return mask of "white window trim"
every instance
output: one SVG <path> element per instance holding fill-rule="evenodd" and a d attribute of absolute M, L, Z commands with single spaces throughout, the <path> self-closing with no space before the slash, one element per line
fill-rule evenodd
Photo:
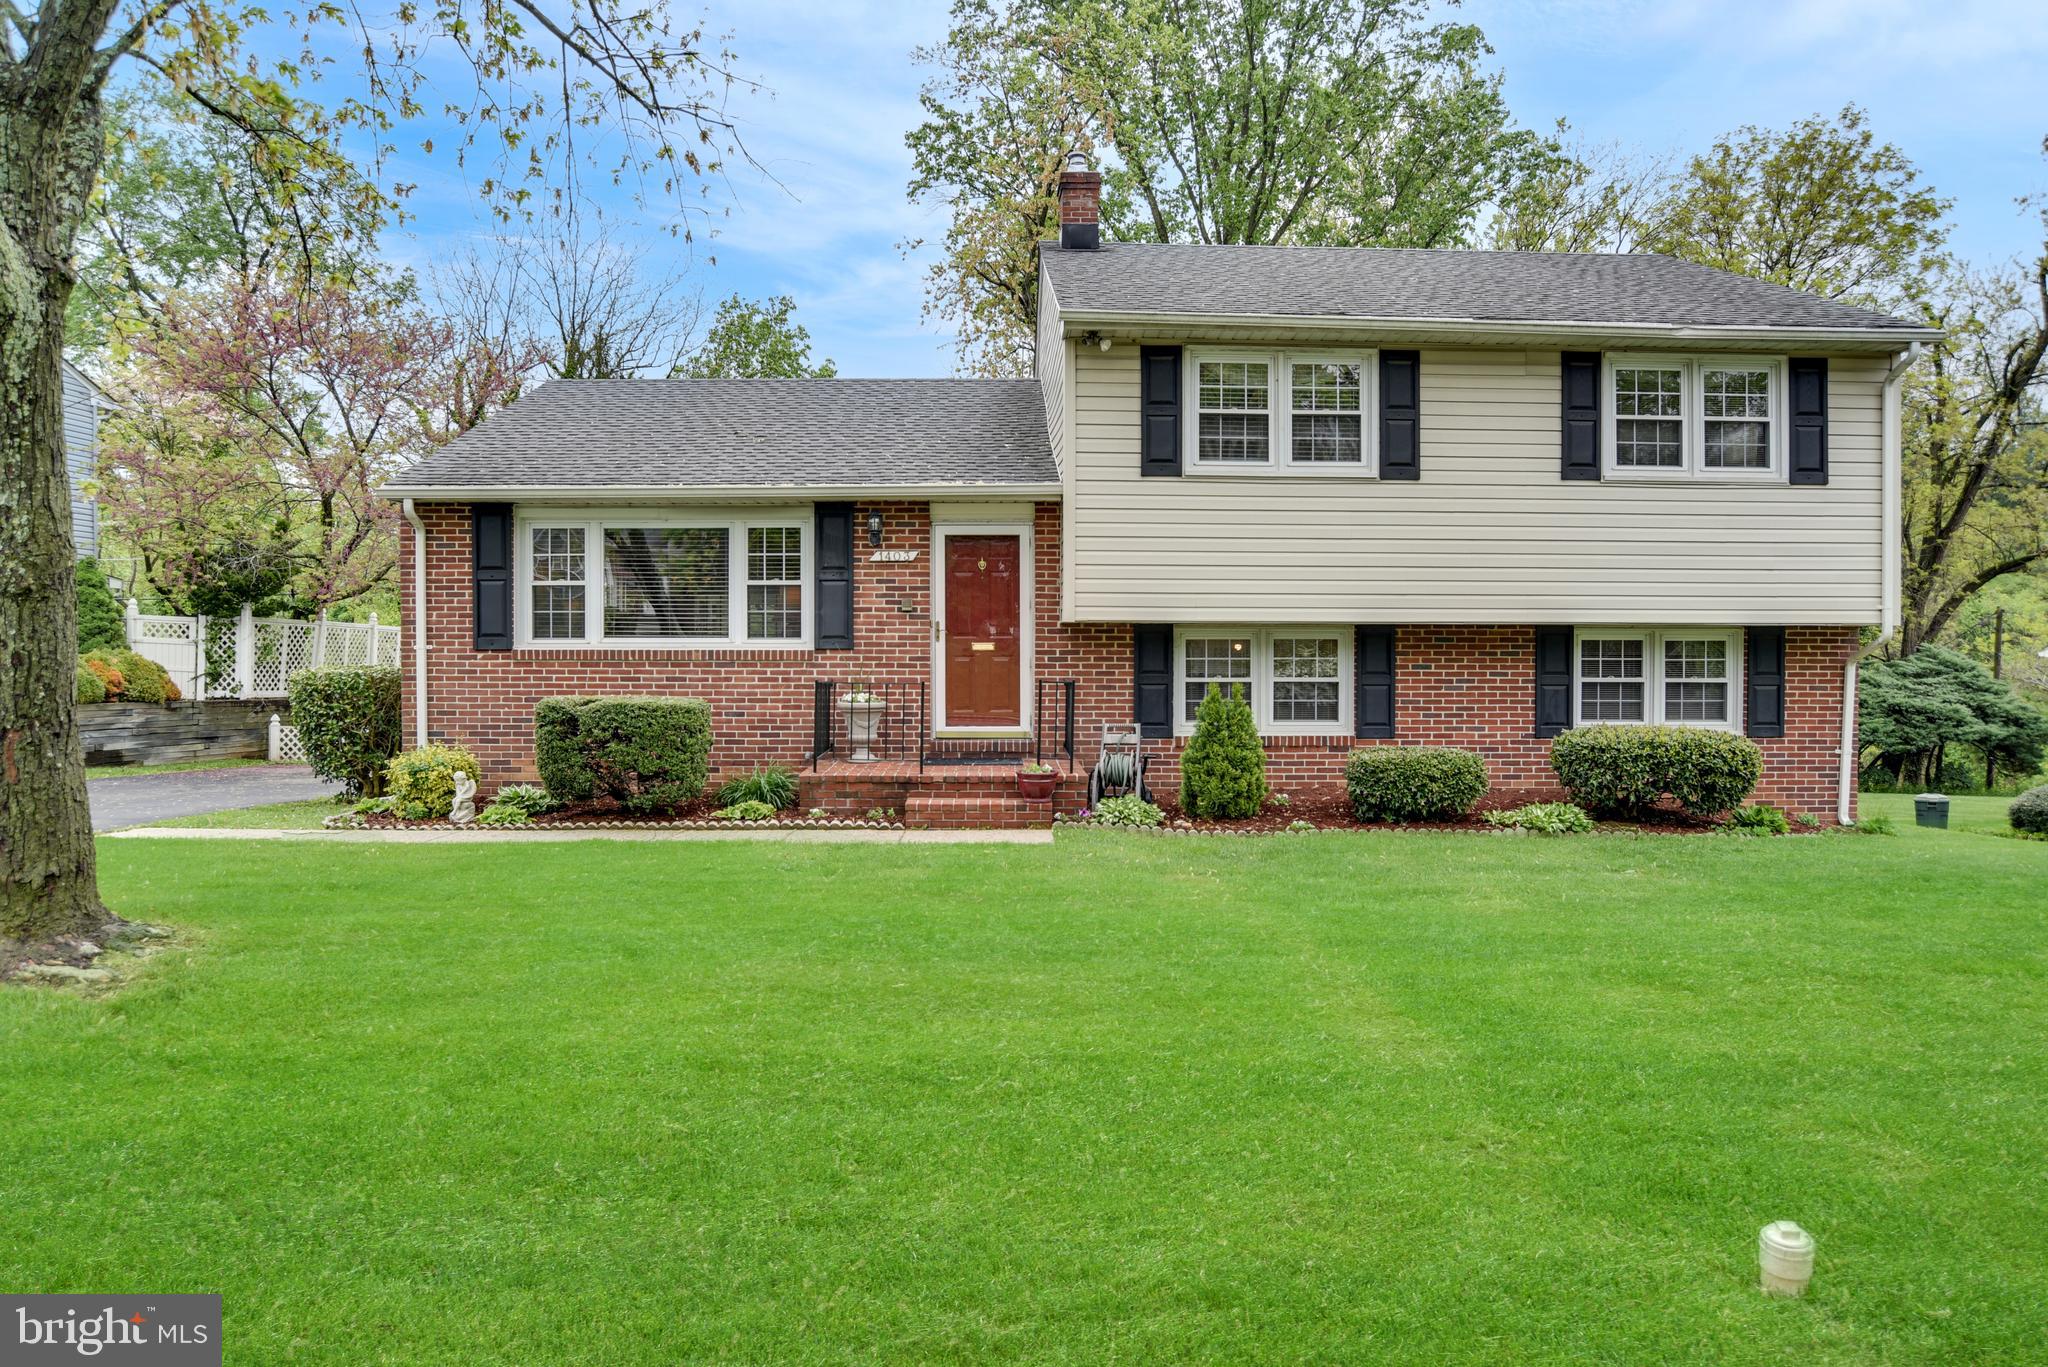
<path fill-rule="evenodd" d="M 1189 347 L 1183 355 L 1183 471 L 1185 475 L 1267 477 L 1278 475 L 1347 478 L 1376 478 L 1378 473 L 1378 351 L 1316 349 L 1298 351 Z M 1262 462 L 1203 460 L 1199 453 L 1200 408 L 1199 397 L 1199 364 L 1204 361 L 1261 361 L 1269 365 L 1268 410 L 1268 461 Z M 1291 367 L 1295 364 L 1330 363 L 1357 364 L 1360 368 L 1361 461 L 1355 464 L 1339 462 L 1295 462 L 1292 457 L 1292 396 Z"/>
<path fill-rule="evenodd" d="M 810 651 L 814 627 L 814 510 L 809 504 L 772 509 L 751 508 L 742 511 L 690 510 L 576 510 L 520 509 L 515 516 L 515 573 L 516 647 L 523 650 L 598 649 Z M 608 637 L 603 634 L 604 605 L 603 534 L 605 528 L 724 528 L 728 534 L 728 634 L 721 637 Z M 746 635 L 747 577 L 746 532 L 755 527 L 797 528 L 803 565 L 799 587 L 801 636 L 794 638 L 751 638 Z M 584 530 L 585 636 L 580 639 L 538 638 L 532 634 L 532 531 L 571 527 Z"/>
<path fill-rule="evenodd" d="M 1787 358 L 1777 356 L 1653 353 L 1608 353 L 1603 357 L 1601 401 L 1603 482 L 1715 482 L 1771 484 L 1787 482 Z M 1714 469 L 1705 466 L 1704 370 L 1726 368 L 1766 369 L 1771 373 L 1768 452 L 1771 465 L 1766 470 Z M 1615 371 L 1634 368 L 1676 368 L 1681 370 L 1681 465 L 1675 468 L 1625 467 L 1617 464 Z"/>
<path fill-rule="evenodd" d="M 1200 625 L 1176 627 L 1174 634 L 1172 706 L 1175 736 L 1192 736 L 1195 723 L 1185 717 L 1186 669 L 1185 642 L 1187 638 L 1242 637 L 1252 640 L 1252 676 L 1248 683 L 1255 723 L 1261 736 L 1351 736 L 1354 729 L 1355 687 L 1353 677 L 1355 647 L 1352 627 L 1304 624 L 1258 627 L 1235 625 Z M 1271 642 L 1275 638 L 1298 636 L 1335 639 L 1338 646 L 1338 718 L 1331 722 L 1274 722 L 1271 697 L 1272 671 Z"/>
<path fill-rule="evenodd" d="M 1744 631 L 1737 629 L 1689 627 L 1660 628 L 1587 626 L 1575 629 L 1572 656 L 1572 715 L 1574 727 L 1612 725 L 1661 725 L 1695 727 L 1744 734 L 1744 708 L 1747 687 Z M 1729 704 L 1727 721 L 1720 722 L 1665 720 L 1663 652 L 1666 639 L 1723 641 L 1727 644 Z M 1581 645 L 1586 640 L 1640 640 L 1644 646 L 1645 717 L 1643 721 L 1630 723 L 1588 719 L 1583 716 Z"/>

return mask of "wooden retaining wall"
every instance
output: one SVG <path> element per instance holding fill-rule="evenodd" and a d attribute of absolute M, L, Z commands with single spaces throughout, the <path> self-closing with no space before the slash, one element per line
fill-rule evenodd
<path fill-rule="evenodd" d="M 262 758 L 267 754 L 267 721 L 274 711 L 289 718 L 288 707 L 280 700 L 244 701 L 239 700 L 178 701 L 167 706 L 120 703 L 79 705 L 77 718 L 87 766 L 156 764 L 212 758 Z"/>

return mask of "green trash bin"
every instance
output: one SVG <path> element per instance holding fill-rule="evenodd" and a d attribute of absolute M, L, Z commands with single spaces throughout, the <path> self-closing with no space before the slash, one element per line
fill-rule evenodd
<path fill-rule="evenodd" d="M 1937 794 L 1922 794 L 1915 797 L 1915 810 L 1916 824 L 1923 827 L 1946 829 L 1948 825 L 1949 797 Z"/>

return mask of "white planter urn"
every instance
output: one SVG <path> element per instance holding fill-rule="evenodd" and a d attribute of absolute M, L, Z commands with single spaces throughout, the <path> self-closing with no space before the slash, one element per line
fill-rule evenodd
<path fill-rule="evenodd" d="M 872 762 L 877 758 L 872 752 L 887 706 L 885 700 L 871 696 L 848 696 L 839 703 L 845 719 L 848 740 L 853 750 L 850 759 L 855 762 Z"/>

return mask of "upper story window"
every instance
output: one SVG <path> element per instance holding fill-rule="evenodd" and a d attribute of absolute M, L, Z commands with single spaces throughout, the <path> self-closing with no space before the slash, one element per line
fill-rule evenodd
<path fill-rule="evenodd" d="M 1192 734 L 1200 705 L 1211 687 L 1239 689 L 1248 701 L 1261 734 L 1349 735 L 1351 726 L 1351 628 L 1298 627 L 1268 628 L 1184 627 L 1176 633 L 1177 734 Z"/>
<path fill-rule="evenodd" d="M 784 514 L 736 517 L 637 514 L 569 519 L 535 514 L 520 521 L 521 642 L 530 645 L 665 645 L 695 647 L 748 644 L 805 644 L 810 518 Z"/>
<path fill-rule="evenodd" d="M 1574 700 L 1576 724 L 1644 723 L 1735 728 L 1739 721 L 1738 679 L 1741 660 L 1740 633 L 1697 628 L 1648 631 L 1619 628 L 1581 628 L 1576 637 Z"/>
<path fill-rule="evenodd" d="M 1781 358 L 1686 357 L 1616 354 L 1606 357 L 1607 414 L 1606 475 L 1610 477 L 1784 479 L 1783 362 Z"/>
<path fill-rule="evenodd" d="M 1194 420 L 1187 425 L 1186 469 L 1191 472 L 1373 474 L 1376 452 L 1371 422 L 1375 353 L 1313 353 L 1188 350 L 1188 388 L 1194 396 Z"/>

